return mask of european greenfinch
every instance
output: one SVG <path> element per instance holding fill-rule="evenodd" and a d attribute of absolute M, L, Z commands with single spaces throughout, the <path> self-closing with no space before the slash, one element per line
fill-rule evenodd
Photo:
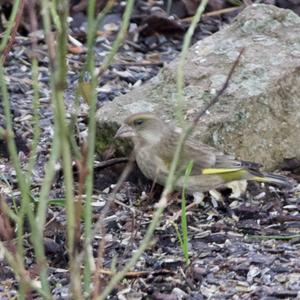
<path fill-rule="evenodd" d="M 231 155 L 227 155 L 206 144 L 201 143 L 194 138 L 188 137 L 183 145 L 176 172 L 176 176 L 177 180 L 174 185 L 174 190 L 182 190 L 184 183 L 184 176 L 186 168 L 191 160 L 193 163 L 193 168 L 189 177 L 187 191 L 190 194 L 212 190 L 223 187 L 228 183 L 239 180 L 249 180 L 285 186 L 289 186 L 289 182 L 286 177 L 278 175 L 259 172 L 260 164 L 238 160 Z M 146 177 L 164 186 L 166 181 L 178 141 L 181 129 L 163 121 L 152 113 L 138 113 L 132 115 L 125 119 L 124 124 L 117 130 L 116 137 L 123 138 L 131 138 L 134 144 L 135 157 L 139 168 Z"/>

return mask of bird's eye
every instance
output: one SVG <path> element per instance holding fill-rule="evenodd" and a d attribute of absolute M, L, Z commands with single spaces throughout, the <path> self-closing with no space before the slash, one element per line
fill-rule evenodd
<path fill-rule="evenodd" d="M 144 122 L 144 120 L 140 119 L 138 119 L 134 121 L 134 125 L 137 126 L 139 126 L 143 124 Z"/>

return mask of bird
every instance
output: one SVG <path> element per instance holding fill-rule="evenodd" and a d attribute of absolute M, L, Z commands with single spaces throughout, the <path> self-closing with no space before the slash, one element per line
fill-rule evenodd
<path fill-rule="evenodd" d="M 262 165 L 258 163 L 240 160 L 236 159 L 233 155 L 226 154 L 209 145 L 202 143 L 193 137 L 189 136 L 185 141 L 182 147 L 175 175 L 176 181 L 173 186 L 173 190 L 180 191 L 183 189 L 185 182 L 185 172 L 189 163 L 192 162 L 192 169 L 189 175 L 186 192 L 191 195 L 217 189 L 226 187 L 226 184 L 238 181 L 247 180 L 277 185 L 285 187 L 289 187 L 290 183 L 287 177 L 284 176 L 260 171 Z M 138 166 L 142 173 L 149 179 L 159 184 L 164 186 L 166 182 L 174 155 L 182 129 L 177 127 L 173 124 L 165 122 L 153 113 L 145 112 L 143 113 L 136 113 L 127 117 L 119 128 L 116 133 L 115 138 L 124 138 L 133 140 L 135 158 Z"/>

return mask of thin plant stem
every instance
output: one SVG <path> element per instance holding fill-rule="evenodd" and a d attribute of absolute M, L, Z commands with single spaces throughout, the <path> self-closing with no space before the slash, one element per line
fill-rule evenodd
<path fill-rule="evenodd" d="M 12 210 L 10 206 L 9 207 L 3 198 L 1 205 L 1 209 L 5 215 L 6 215 L 12 220 L 16 223 L 18 223 L 18 217 L 16 213 Z"/>
<path fill-rule="evenodd" d="M 67 37 L 67 16 L 65 12 L 68 6 L 68 2 L 65 0 L 63 5 L 65 9 L 61 9 L 61 13 L 60 18 L 62 30 L 58 36 L 57 44 L 58 49 L 57 54 L 57 64 L 59 67 L 54 75 L 54 93 L 55 115 L 59 128 L 58 136 L 61 144 L 61 152 L 63 160 L 62 162 L 64 173 L 66 200 L 67 205 L 66 207 L 68 218 L 68 226 L 67 230 L 68 234 L 68 249 L 70 254 L 73 255 L 74 239 L 74 232 L 73 228 L 74 222 L 74 203 L 73 186 L 72 163 L 69 141 L 68 140 L 68 128 L 65 117 L 66 115 L 66 111 L 64 101 L 64 88 L 66 85 L 66 81 L 65 83 L 67 72 L 66 62 L 67 44 L 66 45 Z"/>
<path fill-rule="evenodd" d="M 46 279 L 45 269 L 43 269 L 45 265 L 44 258 L 43 244 L 43 240 L 36 237 L 36 233 L 38 230 L 38 226 L 35 220 L 32 209 L 30 206 L 30 191 L 29 184 L 26 179 L 27 178 L 24 174 L 21 168 L 15 143 L 14 138 L 13 130 L 12 119 L 10 111 L 10 106 L 8 93 L 6 84 L 5 83 L 4 72 L 2 64 L 0 64 L 0 72 L 1 92 L 5 118 L 6 124 L 7 138 L 8 148 L 11 160 L 15 170 L 17 179 L 21 194 L 21 205 L 18 213 L 17 232 L 17 245 L 18 253 L 19 257 L 24 257 L 23 237 L 24 231 L 24 220 L 26 215 L 28 215 L 28 219 L 30 224 L 31 230 L 34 237 L 32 241 L 37 258 L 37 262 L 43 270 L 42 271 L 44 277 L 42 278 Z M 25 293 L 24 286 L 21 279 L 20 291 L 21 295 Z M 45 292 L 50 293 L 48 288 L 48 284 L 47 280 L 44 280 L 45 287 Z"/>
<path fill-rule="evenodd" d="M 193 166 L 193 161 L 190 161 L 187 167 L 184 178 L 184 183 L 182 192 L 181 211 L 181 221 L 182 241 L 182 249 L 183 251 L 186 264 L 190 263 L 189 262 L 188 245 L 188 230 L 187 225 L 186 206 L 186 190 L 188 186 L 188 182 Z"/>
<path fill-rule="evenodd" d="M 178 163 L 180 158 L 181 150 L 187 137 L 189 136 L 199 120 L 200 116 L 202 112 L 200 112 L 198 116 L 194 121 L 192 125 L 182 132 L 179 137 L 178 142 L 170 168 L 163 193 L 157 205 L 157 209 L 154 214 L 151 222 L 139 247 L 128 262 L 123 269 L 113 276 L 106 286 L 102 293 L 96 299 L 104 300 L 110 293 L 115 286 L 123 279 L 126 274 L 135 264 L 147 248 L 152 237 L 155 229 L 167 204 L 167 196 L 173 189 L 175 178 L 175 174 Z M 236 66 L 240 58 L 240 54 L 232 68 L 224 85 L 221 89 L 221 93 L 217 93 L 217 99 L 214 98 L 213 100 L 214 105 L 225 90 Z M 197 14 L 194 18 L 199 17 Z M 181 86 L 179 83 L 179 89 Z M 204 3 L 202 2 L 200 6 Z M 184 56 L 182 53 L 182 57 Z"/>
<path fill-rule="evenodd" d="M 89 71 L 94 70 L 90 64 L 91 63 L 92 63 L 94 52 L 94 45 L 96 41 L 96 35 L 100 24 L 109 11 L 111 10 L 115 2 L 115 0 L 109 0 L 101 12 L 97 15 L 96 20 L 94 20 L 94 9 L 93 9 L 89 7 L 93 7 L 94 3 L 93 2 L 95 1 L 89 1 L 88 10 L 88 26 L 87 47 L 88 51 L 87 54 L 86 63 L 84 68 L 83 71 Z M 83 76 L 85 72 L 82 72 L 81 76 Z"/>
<path fill-rule="evenodd" d="M 96 298 L 99 300 L 105 300 L 112 290 L 118 283 L 118 282 L 122 280 L 128 271 L 133 267 L 144 252 L 147 248 L 152 238 L 155 229 L 167 204 L 167 194 L 171 191 L 170 187 L 166 187 L 160 200 L 158 203 L 158 207 L 154 214 L 151 222 L 148 228 L 143 240 L 141 244 L 137 250 L 133 255 L 129 261 L 122 270 L 115 274 L 108 283 L 102 293 Z"/>
<path fill-rule="evenodd" d="M 54 25 L 58 32 L 60 32 L 62 31 L 62 27 L 61 22 L 57 13 L 56 8 L 57 3 L 54 2 L 56 1 L 51 1 L 49 2 L 50 16 L 52 20 Z"/>
<path fill-rule="evenodd" d="M 39 71 L 38 62 L 36 53 L 37 49 L 37 37 L 34 35 L 37 30 L 38 24 L 35 6 L 36 1 L 31 1 L 27 3 L 27 9 L 30 19 L 30 26 L 32 34 L 31 39 L 31 45 L 32 49 L 31 60 L 32 61 L 31 66 L 33 94 L 33 134 L 31 146 L 31 151 L 30 156 L 28 160 L 28 177 L 31 178 L 31 174 L 36 160 L 38 145 L 39 140 L 41 131 L 40 126 L 40 122 L 39 111 L 40 107 L 39 96 L 39 80 L 38 82 Z"/>
<path fill-rule="evenodd" d="M 20 257 L 24 257 L 23 237 L 24 231 L 24 220 L 27 208 L 30 202 L 29 195 L 29 190 L 27 184 L 26 186 L 25 177 L 22 172 L 20 165 L 15 143 L 13 130 L 12 119 L 10 111 L 10 106 L 9 97 L 6 84 L 4 75 L 4 71 L 2 61 L 0 61 L 0 80 L 2 101 L 4 112 L 6 127 L 6 138 L 11 161 L 15 169 L 18 182 L 21 194 L 21 199 L 22 199 L 20 208 L 18 212 L 17 233 L 17 252 Z M 20 297 L 24 298 L 26 287 L 24 283 L 21 278 L 19 291 Z M 24 265 L 24 261 L 20 261 L 21 264 Z"/>
<path fill-rule="evenodd" d="M 90 245 L 91 241 L 92 215 L 92 204 L 91 206 L 93 190 L 93 170 L 95 146 L 96 124 L 96 120 L 95 116 L 96 112 L 96 92 L 97 79 L 94 73 L 95 68 L 95 64 L 93 52 L 95 39 L 95 25 L 96 25 L 94 13 L 96 4 L 96 0 L 91 0 L 88 4 L 88 28 L 92 29 L 88 31 L 88 35 L 87 39 L 88 51 L 86 66 L 91 79 L 90 85 L 91 97 L 89 100 L 88 137 L 87 142 L 88 146 L 87 155 L 87 174 L 85 183 L 86 193 L 86 199 L 84 211 L 84 222 L 85 226 L 84 230 L 85 238 L 85 260 L 84 275 L 83 279 L 84 283 L 84 290 L 85 294 L 89 294 L 90 292 L 92 276 L 91 275 L 91 270 L 90 261 L 93 256 Z"/>
<path fill-rule="evenodd" d="M 12 254 L 4 245 L 0 240 L 0 252 L 3 253 L 5 258 L 16 274 L 20 277 L 22 277 L 27 286 L 37 291 L 43 298 L 44 299 L 52 299 L 52 297 L 44 289 L 40 287 L 38 283 L 30 279 L 27 272 L 26 271 L 18 256 Z M 23 297 L 22 295 L 18 295 L 19 297 Z"/>
<path fill-rule="evenodd" d="M 21 1 L 19 0 L 15 0 L 11 11 L 9 20 L 7 24 L 8 25 L 5 31 L 3 36 L 1 38 L 0 48 L 0 52 L 2 52 L 5 48 L 8 43 L 8 41 L 10 38 L 11 32 L 14 25 L 15 20 L 18 12 L 19 7 L 21 3 Z"/>
<path fill-rule="evenodd" d="M 49 12 L 51 4 L 45 0 L 41 0 L 42 8 L 41 12 L 43 19 L 44 28 L 46 40 L 48 46 L 49 62 L 51 73 L 51 78 L 50 76 L 55 119 L 55 127 L 59 140 L 60 152 L 62 156 L 62 163 L 64 174 L 65 193 L 67 218 L 67 247 L 70 263 L 70 277 L 72 293 L 72 297 L 75 299 L 81 299 L 81 291 L 79 266 L 76 263 L 74 249 L 75 225 L 75 213 L 73 187 L 72 160 L 68 135 L 69 134 L 68 127 L 65 116 L 66 116 L 66 111 L 64 101 L 64 92 L 66 85 L 67 68 L 66 63 L 68 32 L 68 22 L 67 24 L 69 2 L 65 0 L 56 3 L 56 10 L 52 11 L 52 16 L 57 10 L 58 18 L 55 20 L 59 22 L 57 34 L 57 46 L 54 48 L 54 38 L 51 29 L 51 21 Z"/>
<path fill-rule="evenodd" d="M 25 2 L 25 0 L 16 0 L 13 6 L 8 23 L 8 25 L 3 37 L 2 37 L 0 45 L 1 61 L 2 64 L 4 64 L 6 60 L 6 58 L 15 40 L 15 39 L 17 32 L 22 16 L 24 8 Z"/>
<path fill-rule="evenodd" d="M 55 60 L 56 54 L 54 45 L 54 43 L 55 45 L 53 32 L 51 30 L 51 20 L 49 12 L 50 10 L 51 2 L 50 2 L 46 0 L 40 0 L 41 6 L 41 13 L 43 24 L 45 35 L 46 45 L 47 43 L 48 49 L 49 63 L 49 67 L 51 71 L 51 78 L 50 76 L 51 84 L 51 88 L 53 91 L 54 80 L 53 76 L 54 76 L 53 72 L 55 71 Z"/>
<path fill-rule="evenodd" d="M 39 110 L 40 106 L 39 99 L 39 95 L 38 86 L 39 88 L 38 79 L 38 63 L 36 58 L 33 58 L 32 63 L 32 68 L 33 90 L 33 136 L 31 146 L 31 151 L 29 159 L 28 168 L 27 168 L 29 176 L 27 177 L 31 178 L 31 174 L 35 163 L 36 162 L 36 158 L 39 140 L 41 131 L 39 121 L 40 123 Z"/>
<path fill-rule="evenodd" d="M 181 233 L 179 230 L 178 226 L 173 220 L 169 222 L 171 223 L 169 224 L 173 225 L 173 226 L 175 229 L 179 242 L 181 248 L 183 249 L 183 241 Z"/>
<path fill-rule="evenodd" d="M 104 9 L 100 12 L 95 20 L 94 14 L 95 8 L 95 0 L 89 1 L 88 8 L 88 28 L 91 28 L 88 32 L 87 45 L 88 46 L 87 61 L 84 70 L 88 72 L 90 77 L 91 82 L 90 83 L 91 99 L 89 99 L 89 111 L 88 138 L 87 142 L 88 144 L 87 165 L 86 192 L 86 198 L 84 214 L 85 224 L 85 257 L 84 280 L 84 289 L 86 294 L 90 294 L 91 271 L 91 267 L 90 265 L 92 256 L 90 242 L 91 244 L 91 227 L 92 213 L 91 206 L 93 187 L 93 170 L 95 146 L 96 124 L 96 120 L 95 116 L 96 112 L 96 96 L 95 92 L 97 83 L 97 77 L 94 75 L 95 65 L 93 50 L 96 35 L 96 31 L 102 19 L 110 10 L 115 2 L 116 1 L 108 1 Z M 121 28 L 109 54 L 105 59 L 100 69 L 101 70 L 97 76 L 99 76 L 108 68 L 124 39 L 128 26 L 131 13 L 133 8 L 134 0 L 129 0 L 124 13 Z"/>
<path fill-rule="evenodd" d="M 112 196 L 110 198 L 107 202 L 101 213 L 99 220 L 96 225 L 99 225 L 100 229 L 100 234 L 102 238 L 98 247 L 98 254 L 96 267 L 97 267 L 95 274 L 96 276 L 99 275 L 99 271 L 103 266 L 103 259 L 105 248 L 105 235 L 106 229 L 104 225 L 104 223 L 105 217 L 110 208 L 112 203 L 116 196 L 117 191 L 118 191 L 122 184 L 125 180 L 132 169 L 133 161 L 133 153 L 132 153 L 129 159 L 129 161 L 118 180 L 118 181 L 112 192 Z M 97 292 L 101 289 L 101 285 L 99 281 L 97 281 L 97 276 L 96 278 L 95 287 Z"/>
<path fill-rule="evenodd" d="M 176 82 L 177 94 L 177 101 L 176 114 L 182 128 L 186 127 L 185 126 L 183 114 L 184 92 L 184 66 L 186 62 L 186 58 L 188 50 L 190 46 L 193 35 L 197 25 L 199 22 L 204 11 L 206 6 L 207 6 L 208 0 L 202 0 L 196 12 L 195 16 L 194 16 L 186 34 L 185 33 L 181 54 L 180 52 L 180 57 L 177 68 L 177 78 Z"/>
<path fill-rule="evenodd" d="M 73 190 L 74 184 L 73 180 L 72 163 L 71 149 L 69 141 L 69 128 L 66 119 L 66 110 L 64 100 L 64 91 L 66 86 L 67 68 L 66 62 L 68 33 L 68 13 L 69 1 L 65 0 L 57 3 L 57 7 L 61 29 L 58 33 L 57 42 L 57 57 L 56 62 L 58 66 L 54 74 L 54 87 L 53 91 L 55 112 L 55 118 L 57 118 L 57 123 L 59 127 L 59 131 L 58 135 L 60 139 L 62 159 L 62 163 L 64 174 L 65 195 L 66 201 L 67 225 L 67 247 L 70 263 L 70 276 L 72 295 L 73 299 L 82 299 L 80 280 L 80 266 L 76 265 L 75 248 L 74 249 L 75 241 L 75 215 L 74 194 Z"/>
<path fill-rule="evenodd" d="M 18 227 L 23 228 L 24 217 L 27 213 L 29 218 L 33 237 L 32 242 L 33 243 L 38 265 L 39 265 L 40 269 L 41 280 L 44 291 L 50 295 L 50 291 L 48 281 L 48 270 L 47 266 L 45 262 L 45 256 L 43 244 L 43 236 L 38 234 L 40 226 L 36 222 L 32 210 L 29 206 L 30 202 L 29 196 L 30 194 L 29 190 L 30 182 L 28 179 L 26 183 L 26 181 L 22 179 L 20 183 L 18 178 L 18 180 L 21 189 L 23 189 L 20 216 Z M 37 62 L 38 61 L 34 60 L 36 64 L 33 65 L 34 86 L 34 93 L 35 91 L 34 100 L 34 112 L 36 123 L 39 119 L 37 109 L 39 104 L 37 90 Z M 39 136 L 39 129 L 35 129 L 39 127 L 39 124 L 34 124 L 34 129 L 35 127 L 34 134 L 32 151 L 36 152 L 37 145 Z M 24 176 L 21 170 L 20 166 L 18 166 L 19 171 L 16 172 L 20 175 L 16 175 L 19 178 L 31 178 L 31 176 Z M 23 241 L 22 237 L 23 235 L 23 230 L 20 230 L 20 233 L 18 235 L 18 241 L 20 245 Z M 18 159 L 14 158 L 14 167 L 20 164 Z M 34 163 L 35 155 L 30 157 Z M 11 147 L 9 150 L 11 155 L 13 151 Z M 29 167 L 29 172 L 31 172 L 31 167 Z M 22 204 L 24 203 L 24 207 L 22 210 Z M 14 157 L 14 155 L 11 156 Z M 22 224 L 19 223 L 22 222 Z"/>
<path fill-rule="evenodd" d="M 130 17 L 132 12 L 134 3 L 136 1 L 132 0 L 128 0 L 127 3 L 126 8 L 123 15 L 121 28 L 117 35 L 116 39 L 113 44 L 111 50 L 104 60 L 100 69 L 97 75 L 99 77 L 104 73 L 111 64 L 126 35 L 128 26 L 129 26 Z"/>

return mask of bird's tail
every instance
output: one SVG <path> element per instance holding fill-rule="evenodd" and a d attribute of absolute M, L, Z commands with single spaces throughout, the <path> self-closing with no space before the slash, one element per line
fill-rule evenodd
<path fill-rule="evenodd" d="M 202 170 L 202 175 L 218 175 L 226 182 L 234 181 L 244 179 L 249 180 L 253 180 L 259 182 L 272 184 L 287 188 L 289 189 L 293 187 L 292 183 L 291 183 L 287 177 L 280 175 L 268 173 L 264 173 L 254 169 L 240 168 L 206 168 Z"/>
<path fill-rule="evenodd" d="M 268 173 L 260 173 L 259 175 L 255 174 L 251 179 L 256 181 L 259 182 L 268 183 L 277 185 L 288 188 L 291 188 L 292 186 L 291 182 L 289 181 L 287 177 L 280 175 Z"/>

